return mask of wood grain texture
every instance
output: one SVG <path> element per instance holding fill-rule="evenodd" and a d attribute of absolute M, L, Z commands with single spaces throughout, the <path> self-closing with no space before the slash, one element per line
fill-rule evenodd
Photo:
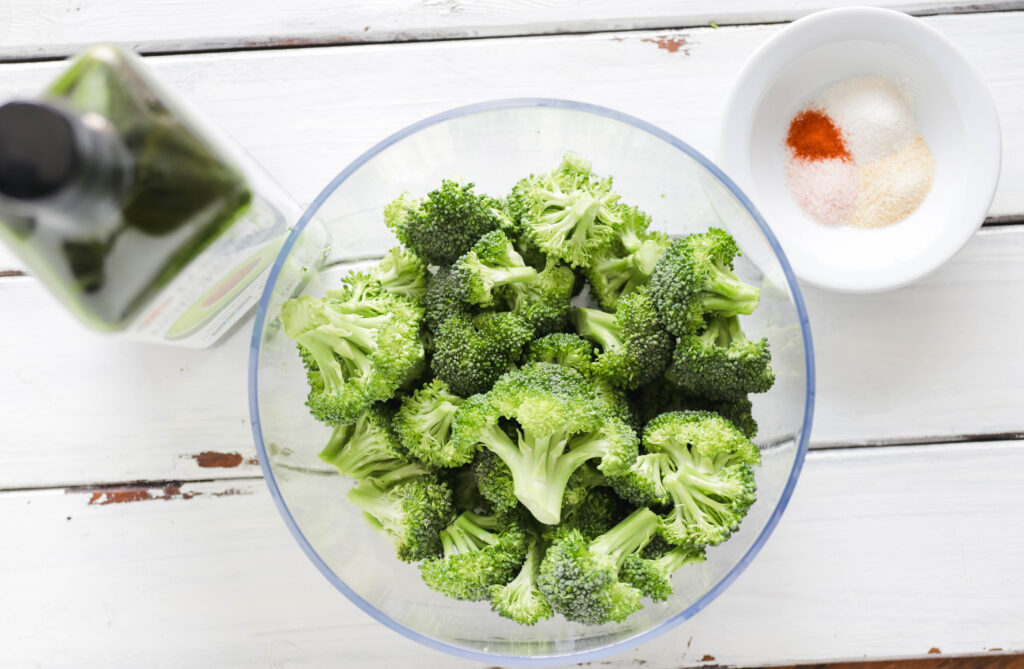
<path fill-rule="evenodd" d="M 248 669 L 259 666 L 372 668 L 409 666 L 465 669 L 482 667 L 425 649 L 372 620 L 330 587 L 302 554 L 280 519 L 261 480 L 249 480 L 127 490 L 36 491 L 0 494 L 0 586 L 5 605 L 0 608 L 1 666 L 89 669 L 210 667 Z M 1024 582 L 1016 576 L 1024 553 L 1006 534 L 1017 526 L 1024 495 L 1018 476 L 1024 465 L 1024 442 L 817 452 L 810 455 L 791 504 L 765 549 L 730 589 L 695 618 L 647 645 L 594 664 L 621 668 L 672 669 L 685 666 L 762 665 L 923 656 L 937 646 L 944 656 L 1024 651 Z"/>
<path fill-rule="evenodd" d="M 248 323 L 217 349 L 196 351 L 124 342 L 83 331 L 32 279 L 23 277 L 0 282 L 0 314 L 17 314 L 21 325 L 0 327 L 0 403 L 9 419 L 0 423 L 0 488 L 58 486 L 141 480 L 190 480 L 258 474 L 248 419 L 246 369 L 251 327 Z M 1007 347 L 1024 328 L 1024 316 L 1005 305 L 1024 292 L 1024 225 L 984 229 L 945 267 L 911 287 L 879 295 L 841 295 L 807 288 L 805 293 L 815 342 L 818 388 L 812 446 L 859 445 L 899 441 L 955 440 L 967 435 L 1024 434 L 1024 357 L 1008 353 Z"/>
<path fill-rule="evenodd" d="M 839 0 L 775 0 L 753 3 L 740 0 L 675 2 L 667 0 L 627 4 L 613 0 L 517 0 L 509 3 L 496 0 L 357 0 L 343 3 L 321 0 L 282 3 L 271 0 L 179 0 L 173 3 L 160 0 L 22 0 L 7 5 L 7 18 L 0 27 L 0 58 L 25 59 L 66 55 L 94 42 L 120 42 L 149 53 L 227 49 L 427 40 L 701 26 L 788 21 L 818 10 L 844 6 Z M 892 8 L 916 14 L 990 11 L 1024 6 L 1018 1 L 991 1 L 968 4 L 955 0 L 874 0 L 863 4 Z"/>
<path fill-rule="evenodd" d="M 719 118 L 732 81 L 751 52 L 783 26 L 748 27 L 447 42 L 157 57 L 151 60 L 159 75 L 237 139 L 298 201 L 309 203 L 341 168 L 388 135 L 425 117 L 457 106 L 489 99 L 525 96 L 569 98 L 611 107 L 647 120 L 688 141 L 707 155 L 714 155 Z M 953 40 L 982 73 L 994 96 L 1004 131 L 1002 179 L 990 212 L 994 216 L 1024 216 L 1024 78 L 1019 63 L 1024 61 L 1024 12 L 930 17 L 923 19 Z M 63 68 L 62 63 L 0 64 L 0 99 L 35 94 Z M 0 270 L 23 269 L 9 252 L 0 248 Z"/>
<path fill-rule="evenodd" d="M 1024 656 L 1018 655 L 997 655 L 949 658 L 890 661 L 853 662 L 825 664 L 799 665 L 802 669 L 1024 669 Z M 929 655 L 941 655 L 941 651 L 937 648 L 933 648 L 929 650 Z M 786 667 L 778 667 L 774 669 L 796 669 L 797 665 Z M 997 653 L 1002 649 L 991 649 Z"/>

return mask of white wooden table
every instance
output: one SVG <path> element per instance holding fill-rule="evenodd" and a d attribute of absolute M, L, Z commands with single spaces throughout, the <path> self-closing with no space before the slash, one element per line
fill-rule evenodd
<path fill-rule="evenodd" d="M 704 612 L 652 643 L 599 664 L 654 669 L 713 664 L 748 665 L 1024 651 L 1024 351 L 1024 2 L 874 1 L 918 14 L 958 44 L 986 78 L 1001 114 L 1004 146 L 1002 180 L 986 225 L 946 267 L 912 287 L 881 295 L 849 297 L 805 288 L 816 343 L 819 393 L 812 449 L 789 509 L 761 555 L 728 591 Z M 329 586 L 301 553 L 274 509 L 256 463 L 246 409 L 247 328 L 215 350 L 196 352 L 117 343 L 80 330 L 6 251 L 0 254 L 0 667 L 138 667 L 478 667 L 426 649 L 377 624 Z M 391 131 L 446 108 L 495 97 L 559 96 L 610 106 L 657 124 L 708 153 L 728 85 L 749 53 L 790 19 L 841 3 L 830 0 L 651 0 L 643 3 L 603 0 L 12 0 L 0 4 L 0 99 L 35 93 L 62 68 L 54 59 L 94 41 L 118 41 L 150 53 L 158 71 L 239 140 L 297 198 L 307 203 L 349 161 Z"/>

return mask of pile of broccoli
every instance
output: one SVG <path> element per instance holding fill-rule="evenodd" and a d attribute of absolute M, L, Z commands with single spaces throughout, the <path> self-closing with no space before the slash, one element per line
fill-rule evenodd
<path fill-rule="evenodd" d="M 477 193 L 473 185 L 447 181 L 421 199 L 402 196 L 384 209 L 385 222 L 401 243 L 370 271 L 352 272 L 323 298 L 302 297 L 286 301 L 281 314 L 283 329 L 296 342 L 309 380 L 308 408 L 334 431 L 319 457 L 356 482 L 347 495 L 404 562 L 418 562 L 426 586 L 457 600 L 488 601 L 495 613 L 528 626 L 556 615 L 591 626 L 622 620 L 642 607 L 643 600 L 664 601 L 673 593 L 672 575 L 688 564 L 704 561 L 706 549 L 729 539 L 756 498 L 754 467 L 761 463 L 749 394 L 767 392 L 774 382 L 767 341 L 746 338 L 738 320 L 756 309 L 761 292 L 737 277 L 732 264 L 739 251 L 730 234 L 716 228 L 675 240 L 650 229 L 650 216 L 620 201 L 610 178 L 597 177 L 586 160 L 570 152 L 553 171 L 520 180 L 504 200 Z"/>

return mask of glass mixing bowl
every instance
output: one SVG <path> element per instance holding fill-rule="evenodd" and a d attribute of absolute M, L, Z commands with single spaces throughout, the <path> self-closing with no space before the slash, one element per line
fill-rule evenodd
<path fill-rule="evenodd" d="M 301 547 L 329 582 L 370 615 L 395 630 L 430 647 L 493 664 L 554 664 L 596 659 L 641 643 L 689 619 L 720 594 L 754 558 L 776 525 L 793 491 L 807 448 L 814 398 L 814 373 L 811 337 L 803 300 L 790 266 L 769 227 L 734 183 L 703 156 L 677 138 L 638 119 L 604 108 L 562 100 L 520 99 L 489 102 L 451 110 L 415 124 L 382 141 L 345 168 L 314 201 L 283 248 L 272 269 L 256 315 L 249 369 L 251 422 L 263 472 L 280 513 Z M 396 243 L 382 221 L 383 206 L 405 191 L 418 197 L 437 186 L 443 178 L 458 177 L 476 183 L 478 191 L 501 196 L 522 176 L 552 169 L 569 149 L 590 159 L 597 174 L 612 175 L 623 200 L 651 213 L 655 227 L 676 237 L 719 225 L 733 234 L 743 251 L 736 270 L 745 281 L 762 285 L 762 301 L 756 313 L 742 320 L 748 336 L 769 338 L 777 380 L 769 393 L 752 396 L 764 462 L 756 472 L 758 498 L 735 536 L 707 552 L 707 563 L 686 566 L 673 577 L 674 594 L 666 603 L 650 603 L 623 622 L 592 628 L 557 618 L 524 628 L 491 612 L 487 603 L 453 602 L 423 585 L 417 566 L 398 562 L 388 541 L 374 533 L 344 494 L 352 483 L 316 458 L 331 430 L 313 419 L 304 405 L 308 389 L 294 342 L 283 333 L 278 316 L 297 271 L 309 274 L 300 292 L 320 296 L 351 268 L 368 264 Z M 334 241 L 322 266 L 305 269 L 309 250 L 301 231 L 314 217 L 326 225 Z"/>

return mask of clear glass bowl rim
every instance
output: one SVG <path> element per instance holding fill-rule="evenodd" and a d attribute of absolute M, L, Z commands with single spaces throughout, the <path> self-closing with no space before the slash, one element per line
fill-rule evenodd
<path fill-rule="evenodd" d="M 815 399 L 815 371 L 812 338 L 805 304 L 795 275 L 777 239 L 754 205 L 735 183 L 711 161 L 684 141 L 654 125 L 635 117 L 606 107 L 569 100 L 549 98 L 511 98 L 492 100 L 453 108 L 426 118 L 394 133 L 367 150 L 341 171 L 320 193 L 305 211 L 282 247 L 271 269 L 255 315 L 249 360 L 249 405 L 251 426 L 262 472 L 276 506 L 290 531 L 306 555 L 329 582 L 364 612 L 393 630 L 428 647 L 462 658 L 489 663 L 511 663 L 521 666 L 542 666 L 598 660 L 640 645 L 665 633 L 693 616 L 717 598 L 744 570 L 759 552 L 776 526 L 791 497 L 807 452 Z M 440 641 L 410 628 L 386 615 L 347 586 L 323 561 L 299 528 L 282 497 L 270 465 L 262 433 L 258 403 L 258 366 L 263 332 L 272 293 L 286 258 L 309 222 L 323 204 L 346 179 L 372 158 L 396 143 L 426 128 L 460 117 L 483 112 L 524 107 L 546 107 L 586 112 L 629 124 L 664 141 L 690 156 L 725 185 L 754 219 L 771 246 L 782 268 L 797 310 L 804 345 L 806 378 L 806 392 L 803 423 L 792 469 L 777 505 L 755 541 L 734 567 L 701 598 L 679 614 L 642 633 L 600 648 L 580 652 L 535 657 L 484 653 Z"/>

